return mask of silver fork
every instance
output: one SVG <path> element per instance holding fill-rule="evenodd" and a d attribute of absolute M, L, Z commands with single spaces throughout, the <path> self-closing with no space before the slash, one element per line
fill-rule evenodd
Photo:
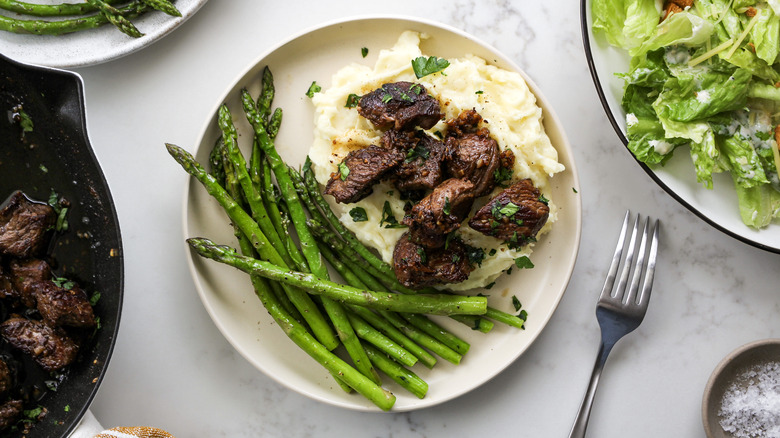
<path fill-rule="evenodd" d="M 596 309 L 596 315 L 601 331 L 601 342 L 596 361 L 587 390 L 568 438 L 583 438 L 585 434 L 597 386 L 607 357 L 618 340 L 638 327 L 645 316 L 651 291 L 655 268 L 658 243 L 659 224 L 657 220 L 651 225 L 651 218 L 646 218 L 637 251 L 636 245 L 639 238 L 640 218 L 636 217 L 617 286 L 615 284 L 623 253 L 631 212 L 627 212 L 625 216 L 615 252 Z"/>

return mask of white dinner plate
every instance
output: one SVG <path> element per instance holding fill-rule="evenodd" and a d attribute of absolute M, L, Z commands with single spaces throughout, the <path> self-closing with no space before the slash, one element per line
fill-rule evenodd
<path fill-rule="evenodd" d="M 578 251 L 581 227 L 581 207 L 577 174 L 570 147 L 559 121 L 535 85 L 526 77 L 544 113 L 545 128 L 566 169 L 551 179 L 552 197 L 560 208 L 559 218 L 549 233 L 540 239 L 532 256 L 535 268 L 503 276 L 488 293 L 490 305 L 514 313 L 510 296 L 517 295 L 529 315 L 525 331 L 497 324 L 493 331 L 487 334 L 476 332 L 447 318 L 435 318 L 471 343 L 471 348 L 458 366 L 440 360 L 431 371 L 418 363 L 412 370 L 429 383 L 429 394 L 421 401 L 386 378 L 385 386 L 398 397 L 393 411 L 405 411 L 435 405 L 463 394 L 483 384 L 517 359 L 537 337 L 555 310 L 566 289 Z M 324 25 L 296 36 L 257 58 L 230 86 L 214 108 L 214 115 L 222 101 L 229 106 L 237 123 L 243 150 L 248 154 L 252 138 L 237 98 L 243 86 L 257 96 L 262 68 L 268 64 L 275 77 L 276 97 L 274 104 L 284 110 L 284 119 L 276 144 L 282 157 L 290 163 L 302 163 L 313 140 L 314 109 L 305 94 L 313 80 L 327 89 L 332 73 L 351 62 L 373 65 L 380 50 L 392 47 L 403 30 L 413 30 L 431 35 L 421 46 L 424 53 L 440 57 L 461 57 L 471 52 L 503 68 L 520 71 L 509 59 L 463 32 L 435 23 L 400 17 L 361 17 Z M 256 367 L 285 386 L 320 401 L 351 409 L 373 411 L 379 409 L 359 395 L 345 393 L 333 380 L 329 373 L 292 343 L 273 321 L 254 294 L 247 276 L 243 273 L 191 253 L 189 261 L 196 286 L 205 307 L 216 325 L 230 343 Z M 191 180 L 185 198 L 184 237 L 207 237 L 220 243 L 236 245 L 229 220 L 196 180 Z M 219 134 L 215 117 L 205 124 L 195 156 L 204 164 Z M 367 58 L 361 56 L 361 47 L 370 49 Z"/>
<path fill-rule="evenodd" d="M 107 24 L 95 29 L 85 30 L 63 35 L 35 35 L 0 32 L 0 53 L 17 61 L 29 64 L 61 68 L 75 68 L 103 63 L 132 53 L 150 45 L 168 34 L 196 13 L 207 0 L 178 0 L 174 3 L 181 13 L 182 17 L 173 17 L 158 11 L 150 11 L 130 21 L 145 35 L 139 38 L 133 38 L 121 32 L 112 25 Z M 52 3 L 62 3 L 62 0 L 46 0 Z M 12 13 L 2 12 L 6 15 L 13 16 Z M 36 19 L 33 17 L 20 17 L 26 19 Z"/>
<path fill-rule="evenodd" d="M 731 177 L 727 172 L 713 175 L 713 189 L 709 190 L 697 181 L 691 157 L 685 150 L 679 150 L 664 166 L 652 168 L 638 161 L 637 162 L 660 187 L 696 215 L 719 230 L 746 243 L 768 251 L 780 253 L 780 222 L 776 219 L 766 228 L 757 230 L 747 226 L 741 221 L 736 191 Z M 610 121 L 623 144 L 627 145 L 625 113 L 621 106 L 623 91 L 623 80 L 614 74 L 628 72 L 630 58 L 625 50 L 610 46 L 602 34 L 594 36 L 592 29 L 591 12 L 590 8 L 591 0 L 581 0 L 581 21 L 584 46 L 591 74 L 599 97 Z"/>

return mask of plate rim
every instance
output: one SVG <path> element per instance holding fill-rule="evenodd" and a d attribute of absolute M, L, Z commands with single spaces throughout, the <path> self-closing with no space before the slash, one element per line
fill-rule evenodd
<path fill-rule="evenodd" d="M 488 43 L 462 30 L 435 20 L 400 14 L 360 14 L 324 21 L 308 27 L 279 40 L 261 52 L 238 73 L 220 95 L 221 99 L 214 104 L 209 118 L 205 120 L 191 152 L 197 154 L 205 136 L 210 129 L 217 111 L 232 89 L 263 60 L 284 46 L 313 32 L 336 26 L 368 20 L 382 20 L 427 25 L 465 38 L 497 55 L 522 76 L 537 100 L 537 106 L 545 108 L 544 118 L 559 127 L 560 147 L 565 147 L 570 163 L 564 172 L 570 172 L 576 193 L 581 193 L 579 176 L 572 148 L 559 117 L 534 81 L 510 58 Z M 547 325 L 563 299 L 572 277 L 581 244 L 582 222 L 582 197 L 578 194 L 571 203 L 574 208 L 574 230 L 572 230 L 572 251 L 564 260 L 567 266 L 561 292 L 556 297 L 546 315 L 538 320 L 540 324 L 539 330 L 532 334 L 527 344 L 522 348 L 505 364 L 494 371 L 482 382 L 464 391 L 440 399 L 432 403 L 424 403 L 425 399 L 406 407 L 395 406 L 388 412 L 393 413 L 408 412 L 433 407 L 460 397 L 490 381 L 518 360 L 537 339 Z M 227 342 L 246 360 L 265 375 L 286 388 L 313 400 L 346 409 L 365 412 L 382 412 L 379 408 L 342 402 L 337 399 L 324 397 L 294 386 L 267 371 L 265 367 L 258 366 L 255 359 L 229 335 L 206 300 L 204 287 L 198 273 L 197 262 L 198 258 L 184 241 L 185 252 L 190 273 L 202 303 L 210 318 Z M 197 182 L 187 176 L 182 202 L 183 208 L 182 220 L 184 237 L 189 237 L 188 211 L 192 188 L 198 186 Z"/>
<path fill-rule="evenodd" d="M 665 192 L 695 215 L 719 231 L 744 243 L 768 252 L 780 254 L 780 247 L 773 247 L 732 231 L 716 222 L 683 198 L 673 190 L 646 164 L 638 160 L 628 148 L 628 140 L 611 110 L 595 65 L 592 48 L 590 41 L 590 0 L 580 0 L 580 14 L 581 32 L 586 59 L 591 77 L 601 104 L 611 125 L 626 149 L 634 160 L 656 184 L 662 188 Z"/>

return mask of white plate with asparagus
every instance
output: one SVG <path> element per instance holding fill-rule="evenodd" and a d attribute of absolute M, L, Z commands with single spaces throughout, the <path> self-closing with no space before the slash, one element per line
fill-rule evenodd
<path fill-rule="evenodd" d="M 168 151 L 193 175 L 185 197 L 184 233 L 192 250 L 189 261 L 197 290 L 214 323 L 237 351 L 260 370 L 287 387 L 320 401 L 345 408 L 367 411 L 406 411 L 435 405 L 461 395 L 483 384 L 515 361 L 538 336 L 561 300 L 573 269 L 579 245 L 581 222 L 579 184 L 571 150 L 559 121 L 535 85 L 511 61 L 488 46 L 459 31 L 434 23 L 400 17 L 356 18 L 327 24 L 294 37 L 259 57 L 223 95 L 205 126 L 194 156 L 171 144 Z M 316 230 L 305 231 L 294 249 L 286 236 L 299 226 L 328 223 L 328 206 L 310 169 L 303 165 L 313 141 L 314 107 L 306 94 L 314 82 L 327 89 L 333 74 L 348 63 L 374 64 L 382 49 L 392 47 L 403 30 L 411 30 L 428 36 L 419 46 L 438 60 L 474 54 L 503 69 L 521 73 L 543 113 L 544 128 L 565 170 L 550 178 L 550 195 L 556 202 L 557 219 L 550 230 L 533 244 L 533 269 L 515 269 L 514 275 L 502 275 L 490 287 L 454 293 L 399 294 L 382 292 L 383 283 L 393 289 L 392 267 L 375 256 L 355 261 L 348 251 L 323 252 L 324 267 L 318 266 L 319 253 L 308 253 L 317 246 L 305 235 Z M 352 359 L 352 341 L 315 333 L 317 322 L 298 323 L 285 299 L 295 288 L 308 290 L 324 315 L 333 315 L 327 308 L 342 307 L 372 366 Z M 415 339 L 414 331 L 425 332 L 426 320 L 437 324 L 448 332 L 439 339 L 409 342 L 393 332 L 393 327 L 409 326 L 400 333 Z M 269 111 L 262 83 L 271 71 L 274 78 L 275 95 Z M 308 261 L 311 275 L 300 274 L 295 267 L 298 256 Z M 238 256 L 254 252 L 270 264 Z M 280 107 L 284 115 L 280 126 L 272 114 Z M 242 269 L 269 279 L 252 281 Z M 218 168 L 227 169 L 226 175 L 205 176 Z M 298 187 L 296 206 L 287 187 Z M 333 283 L 313 278 L 322 275 L 325 268 Z M 349 235 L 334 223 L 332 234 Z M 262 154 L 253 154 L 255 140 Z M 279 217 L 291 218 L 288 228 Z M 261 213 L 253 216 L 252 202 Z M 299 224 L 301 214 L 310 221 Z M 352 275 L 350 268 L 365 276 Z"/>
<path fill-rule="evenodd" d="M 207 0 L 94 0 L 65 3 L 61 0 L 38 0 L 32 3 L 14 0 L 1 0 L 0 5 L 0 53 L 20 62 L 58 68 L 72 68 L 98 64 L 122 57 L 146 47 L 164 37 L 191 17 L 205 4 Z"/>

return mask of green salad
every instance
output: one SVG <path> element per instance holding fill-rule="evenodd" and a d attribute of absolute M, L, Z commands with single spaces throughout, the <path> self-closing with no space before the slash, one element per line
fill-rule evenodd
<path fill-rule="evenodd" d="M 746 226 L 764 228 L 780 215 L 780 154 L 778 150 L 780 101 L 780 0 L 716 0 L 674 1 L 675 5 L 661 4 L 653 0 L 592 0 L 593 33 L 603 35 L 610 44 L 626 50 L 631 57 L 629 71 L 618 75 L 625 81 L 622 105 L 626 115 L 628 146 L 637 159 L 651 166 L 663 165 L 674 153 L 690 153 L 698 181 L 709 189 L 713 188 L 713 173 L 729 172 L 736 187 L 741 217 Z"/>

